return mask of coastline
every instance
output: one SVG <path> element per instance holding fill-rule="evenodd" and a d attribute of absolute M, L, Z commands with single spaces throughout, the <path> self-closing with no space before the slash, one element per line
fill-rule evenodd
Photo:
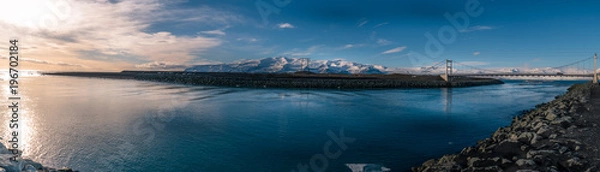
<path fill-rule="evenodd" d="M 311 89 L 378 89 L 401 88 L 436 88 L 459 87 L 465 87 L 498 84 L 503 84 L 501 80 L 484 78 L 454 78 L 452 82 L 446 82 L 439 76 L 428 75 L 380 74 L 349 75 L 343 74 L 308 74 L 304 73 L 282 74 L 239 73 L 216 73 L 151 71 L 125 71 L 121 72 L 66 72 L 44 73 L 44 75 L 86 77 L 120 79 L 133 79 L 140 80 L 195 85 L 258 88 L 288 88 Z"/>
<path fill-rule="evenodd" d="M 33 161 L 29 159 L 23 159 L 20 157 L 17 158 L 16 161 L 11 159 L 14 155 L 6 148 L 4 144 L 0 143 L 0 171 L 7 172 L 11 172 L 32 171 L 55 172 L 78 172 L 71 169 L 67 167 L 59 168 L 60 169 L 44 166 L 40 163 Z"/>
<path fill-rule="evenodd" d="M 600 117 L 596 117 L 600 109 L 594 107 L 600 104 L 600 87 L 589 83 L 572 85 L 565 94 L 557 97 L 553 101 L 537 105 L 536 108 L 514 118 L 510 126 L 500 128 L 488 138 L 478 141 L 475 146 L 465 148 L 458 153 L 444 156 L 438 159 L 428 160 L 418 167 L 413 167 L 411 171 L 421 171 L 425 172 L 436 171 L 516 171 L 520 170 L 531 171 L 598 171 L 600 155 L 597 144 L 600 139 L 595 133 L 599 131 Z"/>

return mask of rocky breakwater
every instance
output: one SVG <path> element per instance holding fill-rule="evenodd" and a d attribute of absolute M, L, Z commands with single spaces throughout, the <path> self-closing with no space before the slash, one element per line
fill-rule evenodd
<path fill-rule="evenodd" d="M 498 84 L 503 84 L 501 80 L 482 78 L 458 78 L 449 83 L 444 81 L 438 76 L 422 76 L 400 75 L 361 75 L 319 74 L 310 74 L 306 75 L 298 74 L 270 74 L 258 73 L 254 74 L 246 73 L 194 73 L 178 72 L 156 73 L 130 72 L 126 72 L 123 74 L 132 74 L 135 79 L 142 80 L 184 84 L 197 85 L 205 85 L 235 87 L 266 88 L 290 88 L 313 89 L 374 89 L 397 88 L 429 88 L 452 87 L 463 87 L 487 85 Z"/>
<path fill-rule="evenodd" d="M 44 75 L 87 77 L 119 79 L 131 79 L 182 84 L 234 87 L 265 88 L 289 88 L 312 89 L 375 89 L 398 88 L 431 88 L 454 87 L 465 87 L 498 84 L 503 84 L 503 82 L 497 79 L 485 78 L 476 78 L 462 77 L 454 78 L 452 82 L 446 82 L 440 76 L 426 75 L 390 74 L 326 74 L 304 73 L 300 72 L 292 73 L 260 73 L 198 72 L 164 71 L 124 71 L 119 73 L 111 72 L 62 72 L 44 73 Z"/>
<path fill-rule="evenodd" d="M 598 140 L 589 138 L 597 126 L 589 117 L 597 114 L 593 114 L 590 101 L 591 89 L 599 87 L 590 83 L 586 84 L 578 84 L 571 87 L 567 93 L 548 103 L 537 105 L 536 108 L 514 118 L 511 125 L 507 127 L 500 128 L 487 139 L 479 141 L 476 146 L 465 148 L 459 153 L 451 155 L 446 155 L 440 158 L 427 161 L 420 166 L 412 168 L 413 171 L 521 171 L 600 171 L 595 161 L 598 157 L 591 150 L 597 151 L 600 145 L 590 140 Z"/>
<path fill-rule="evenodd" d="M 4 145 L 0 143 L 0 172 L 78 172 L 66 167 L 58 169 L 49 167 L 46 167 L 39 163 L 33 161 L 29 159 L 23 159 L 19 157 L 15 159 L 10 159 L 14 157 L 14 156 Z"/>

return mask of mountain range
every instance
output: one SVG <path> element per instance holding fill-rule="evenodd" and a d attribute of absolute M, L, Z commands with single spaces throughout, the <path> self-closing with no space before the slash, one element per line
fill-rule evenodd
<path fill-rule="evenodd" d="M 304 58 L 273 57 L 272 57 L 258 60 L 245 60 L 227 64 L 205 65 L 200 65 L 188 68 L 184 71 L 193 72 L 233 72 L 256 73 L 291 73 L 301 71 L 309 71 L 315 73 L 325 73 L 348 74 L 382 74 L 389 73 L 388 68 L 380 65 L 368 65 L 342 60 L 311 60 Z"/>
<path fill-rule="evenodd" d="M 439 74 L 444 73 L 445 67 L 424 67 L 402 68 L 391 68 L 379 65 L 362 64 L 339 59 L 335 60 L 310 60 L 305 58 L 272 57 L 263 59 L 249 60 L 243 60 L 231 63 L 225 64 L 199 65 L 184 69 L 188 72 L 231 72 L 254 73 L 292 73 L 300 71 L 309 71 L 315 73 L 355 74 L 388 74 L 393 73 L 416 74 Z M 466 73 L 545 73 L 549 74 L 558 73 L 583 73 L 586 71 L 579 71 L 575 69 L 559 69 L 547 67 L 548 68 L 500 68 L 491 70 L 479 69 L 462 69 L 455 67 L 455 72 Z"/>

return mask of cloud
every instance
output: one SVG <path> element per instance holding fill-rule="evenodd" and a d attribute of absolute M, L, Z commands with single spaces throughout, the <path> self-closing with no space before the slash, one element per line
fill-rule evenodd
<path fill-rule="evenodd" d="M 364 47 L 367 45 L 365 44 L 348 44 L 344 45 L 338 48 L 335 49 L 337 50 L 341 50 L 355 48 Z"/>
<path fill-rule="evenodd" d="M 376 28 L 389 24 L 388 22 L 384 22 L 386 23 L 381 23 L 373 27 L 374 28 Z"/>
<path fill-rule="evenodd" d="M 40 64 L 56 65 L 61 66 L 81 67 L 84 67 L 84 65 L 78 64 L 74 64 L 62 62 L 56 62 L 44 60 L 34 59 L 28 58 L 24 58 L 20 57 L 19 60 L 21 62 L 28 62 Z M 0 56 L 0 59 L 9 59 L 5 56 Z"/>
<path fill-rule="evenodd" d="M 406 46 L 402 46 L 400 47 L 399 47 L 392 49 L 386 51 L 380 54 L 390 54 L 397 53 L 401 52 L 407 48 Z"/>
<path fill-rule="evenodd" d="M 149 70 L 168 70 L 183 69 L 191 67 L 191 65 L 187 65 L 177 64 L 169 62 L 160 61 L 157 61 L 153 62 L 137 65 L 135 67 L 140 69 Z"/>
<path fill-rule="evenodd" d="M 278 28 L 283 29 L 291 29 L 295 28 L 295 26 L 289 23 L 280 23 L 282 24 L 278 24 Z"/>
<path fill-rule="evenodd" d="M 476 56 L 480 55 L 480 52 L 474 52 L 473 55 Z"/>
<path fill-rule="evenodd" d="M 18 60 L 42 64 L 58 65 L 61 66 L 70 66 L 83 67 L 84 65 L 77 64 L 73 64 L 62 62 L 54 62 L 43 60 L 33 59 L 25 58 L 21 58 Z"/>
<path fill-rule="evenodd" d="M 238 41 L 251 42 L 258 42 L 258 39 L 256 38 L 248 37 L 244 37 L 242 38 L 235 39 Z"/>
<path fill-rule="evenodd" d="M 208 31 L 203 31 L 200 33 L 212 35 L 216 35 L 225 36 L 226 34 L 224 31 L 220 30 L 212 30 Z"/>
<path fill-rule="evenodd" d="M 361 22 L 357 25 L 360 27 L 361 27 L 368 23 L 368 20 L 365 20 Z"/>
<path fill-rule="evenodd" d="M 299 52 L 295 53 L 290 53 L 287 55 L 293 56 L 291 57 L 298 56 L 308 56 L 312 54 L 313 53 L 307 52 Z"/>
<path fill-rule="evenodd" d="M 389 45 L 393 43 L 394 42 L 389 41 L 385 39 L 378 39 L 377 42 L 377 44 L 382 45 Z"/>
<path fill-rule="evenodd" d="M 179 8 L 171 10 L 167 10 L 171 3 L 186 2 L 181 0 L 172 1 L 156 0 L 148 0 L 151 1 L 155 1 L 160 2 L 160 6 L 164 9 L 153 11 L 160 15 L 160 18 L 153 19 L 154 21 L 167 22 L 175 22 L 179 24 L 186 24 L 194 26 L 201 24 L 206 26 L 217 27 L 217 28 L 225 26 L 225 29 L 229 27 L 233 24 L 240 23 L 244 23 L 249 19 L 244 16 L 237 14 L 229 12 L 226 10 L 214 8 L 208 6 L 204 6 L 193 8 Z"/>
<path fill-rule="evenodd" d="M 172 9 L 172 5 L 166 4 L 174 2 L 159 0 L 131 0 L 118 2 L 88 1 L 68 1 L 69 13 L 62 18 L 56 18 L 56 24 L 47 23 L 48 27 L 32 26 L 15 24 L 0 17 L 0 28 L 4 28 L 0 35 L 0 39 L 7 40 L 15 35 L 28 35 L 19 39 L 28 43 L 24 48 L 30 58 L 43 59 L 48 62 L 36 61 L 40 64 L 55 65 L 54 69 L 69 64 L 85 64 L 80 66 L 89 70 L 111 70 L 127 68 L 132 68 L 137 64 L 159 61 L 167 61 L 183 64 L 195 60 L 202 59 L 205 52 L 222 44 L 223 40 L 216 38 L 211 38 L 200 35 L 180 35 L 165 31 L 153 31 L 152 26 L 158 23 L 167 21 L 180 22 L 194 21 L 195 25 L 220 26 L 240 21 L 240 16 L 207 7 L 200 7 L 196 9 Z M 223 35 L 222 29 L 212 31 L 205 31 L 204 34 Z M 86 54 L 94 54 L 96 58 L 87 58 Z M 50 10 L 47 10 L 50 17 L 55 17 Z M 52 70 L 52 66 L 44 66 L 48 70 Z"/>
<path fill-rule="evenodd" d="M 489 26 L 484 26 L 479 25 L 475 26 L 462 30 L 459 31 L 463 33 L 478 31 L 486 30 L 490 30 L 494 29 L 493 27 Z"/>

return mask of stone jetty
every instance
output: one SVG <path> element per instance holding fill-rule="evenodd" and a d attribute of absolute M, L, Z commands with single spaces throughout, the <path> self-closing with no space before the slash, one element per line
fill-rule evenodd
<path fill-rule="evenodd" d="M 78 172 L 66 167 L 60 168 L 55 168 L 43 166 L 42 164 L 33 161 L 29 159 L 22 159 L 20 156 L 15 159 L 10 159 L 15 156 L 2 144 L 0 142 L 0 172 Z"/>
<path fill-rule="evenodd" d="M 567 93 L 548 103 L 537 105 L 536 108 L 514 118 L 511 125 L 499 129 L 488 138 L 480 141 L 474 146 L 465 148 L 458 153 L 427 161 L 418 167 L 413 167 L 412 171 L 426 172 L 451 171 L 461 172 L 484 171 L 519 171 L 526 172 L 538 171 L 561 172 L 593 172 L 600 171 L 600 154 L 598 150 L 600 146 L 600 95 L 600 87 L 590 83 L 585 84 L 578 84 L 570 87 Z"/>
<path fill-rule="evenodd" d="M 124 71 L 119 73 L 101 72 L 76 72 L 44 73 L 47 75 L 111 78 L 122 79 L 131 79 L 172 83 L 183 84 L 234 87 L 261 88 L 289 88 L 312 89 L 374 89 L 397 88 L 429 88 L 452 87 L 464 87 L 497 84 L 503 84 L 501 80 L 482 78 L 454 78 L 452 82 L 446 82 L 440 76 L 393 74 L 388 75 L 378 74 L 355 75 L 339 74 L 286 73 L 280 74 L 254 73 L 211 73 L 189 72 L 143 71 Z"/>

